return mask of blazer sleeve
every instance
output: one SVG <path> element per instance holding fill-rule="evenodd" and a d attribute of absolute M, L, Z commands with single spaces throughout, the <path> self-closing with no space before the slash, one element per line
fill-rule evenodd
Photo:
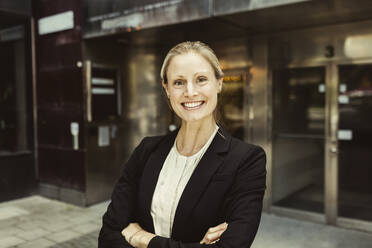
<path fill-rule="evenodd" d="M 253 241 L 257 232 L 261 216 L 263 198 L 266 187 L 266 156 L 264 150 L 258 146 L 254 146 L 242 159 L 237 172 L 235 180 L 227 195 L 225 202 L 225 216 L 228 226 L 225 232 L 221 235 L 220 240 L 212 244 L 200 244 L 199 242 L 191 243 L 187 243 L 159 236 L 155 236 L 149 243 L 148 248 L 199 248 L 203 247 L 220 248 L 249 248 Z"/>
<path fill-rule="evenodd" d="M 127 248 L 132 247 L 125 239 L 122 235 L 121 232 L 131 221 L 134 215 L 136 193 L 137 195 L 138 180 L 141 163 L 141 159 L 144 154 L 144 149 L 145 137 L 135 149 L 127 162 L 124 166 L 122 173 L 114 188 L 113 192 L 111 196 L 111 201 L 106 212 L 103 216 L 102 223 L 102 227 L 99 234 L 98 243 L 98 248 Z"/>

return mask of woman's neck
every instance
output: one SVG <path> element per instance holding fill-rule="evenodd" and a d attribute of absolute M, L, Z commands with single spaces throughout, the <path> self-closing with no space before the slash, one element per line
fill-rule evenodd
<path fill-rule="evenodd" d="M 210 118 L 205 120 L 197 122 L 189 122 L 183 121 L 180 129 L 177 135 L 176 139 L 176 143 L 177 149 L 179 153 L 185 156 L 190 156 L 198 152 L 206 143 L 212 134 L 215 130 L 216 123 L 213 118 Z"/>

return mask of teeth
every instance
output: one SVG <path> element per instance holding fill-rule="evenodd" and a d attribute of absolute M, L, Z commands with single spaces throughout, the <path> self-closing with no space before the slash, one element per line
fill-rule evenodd
<path fill-rule="evenodd" d="M 185 106 L 189 108 L 191 108 L 199 106 L 204 102 L 200 101 L 198 102 L 192 102 L 184 103 L 184 107 Z"/>

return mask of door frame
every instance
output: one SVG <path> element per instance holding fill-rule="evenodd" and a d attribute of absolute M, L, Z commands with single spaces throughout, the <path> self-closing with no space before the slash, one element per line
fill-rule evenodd
<path fill-rule="evenodd" d="M 326 90 L 325 93 L 325 129 L 324 180 L 324 214 L 301 210 L 271 205 L 270 211 L 275 214 L 292 218 L 337 226 L 347 228 L 357 229 L 363 231 L 372 232 L 372 222 L 342 217 L 338 216 L 338 194 L 339 196 L 338 179 L 339 162 L 338 159 L 338 139 L 337 135 L 338 131 L 339 113 L 338 109 L 339 81 L 339 73 L 338 66 L 343 65 L 372 64 L 372 58 L 370 59 L 362 59 L 358 60 L 342 59 L 325 62 L 309 62 L 290 64 L 284 68 L 297 68 L 316 67 L 323 66 L 326 72 L 325 79 Z M 272 79 L 269 84 L 273 84 Z"/>
<path fill-rule="evenodd" d="M 332 137 L 332 141 L 329 145 L 328 150 L 330 162 L 329 175 L 330 193 L 332 197 L 329 201 L 329 215 L 327 215 L 327 223 L 338 226 L 348 228 L 356 229 L 369 232 L 372 232 L 372 222 L 361 220 L 338 216 L 338 193 L 339 195 L 338 178 L 339 163 L 338 156 L 338 138 L 337 138 L 339 119 L 338 103 L 339 89 L 339 66 L 344 65 L 357 65 L 372 64 L 372 58 L 367 59 L 343 59 L 335 60 L 330 63 L 331 70 L 329 75 L 333 90 L 329 100 L 330 104 L 330 117 L 331 121 L 329 130 Z"/>
<path fill-rule="evenodd" d="M 317 213 L 304 210 L 285 208 L 287 207 L 274 206 L 271 202 L 270 212 L 281 216 L 285 216 L 291 218 L 310 221 L 318 223 L 326 224 L 328 217 L 326 216 L 331 216 L 335 214 L 333 211 L 335 205 L 333 201 L 330 201 L 328 195 L 335 191 L 333 184 L 327 185 L 326 174 L 333 171 L 327 171 L 326 168 L 327 168 L 326 164 L 328 160 L 327 152 L 325 150 L 324 159 L 324 198 L 324 209 L 324 213 Z M 327 143 L 329 143 L 329 137 L 327 132 L 328 122 L 330 121 L 327 115 L 327 111 L 329 111 L 329 92 L 328 87 L 331 83 L 330 79 L 332 79 L 330 71 L 331 63 L 323 61 L 313 61 L 309 60 L 303 62 L 287 64 L 284 68 L 290 69 L 299 68 L 324 67 L 325 71 L 325 83 L 326 87 L 325 98 L 325 135 L 324 133 L 325 142 L 324 146 L 327 151 Z M 270 86 L 272 92 L 273 86 L 273 81 L 271 75 Z M 271 69 L 270 74 L 274 73 Z M 271 122 L 272 124 L 272 114 L 271 117 Z M 271 110 L 273 107 L 271 103 Z"/>

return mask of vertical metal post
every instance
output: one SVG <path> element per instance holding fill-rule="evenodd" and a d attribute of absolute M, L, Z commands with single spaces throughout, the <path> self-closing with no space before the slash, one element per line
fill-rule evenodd
<path fill-rule="evenodd" d="M 253 39 L 253 48 L 252 61 L 253 65 L 250 69 L 251 78 L 250 83 L 251 96 L 253 97 L 252 105 L 254 112 L 254 121 L 250 123 L 254 131 L 250 140 L 250 141 L 262 146 L 266 152 L 267 158 L 267 163 L 266 167 L 267 171 L 266 190 L 264 200 L 264 209 L 266 212 L 270 212 L 272 203 L 272 160 L 271 121 L 272 102 L 271 101 L 271 83 L 269 63 L 269 46 L 268 37 L 263 36 Z"/>
<path fill-rule="evenodd" d="M 331 63 L 327 66 L 326 85 L 326 134 L 325 157 L 325 200 L 325 209 L 326 223 L 336 225 L 338 213 L 338 144 L 337 140 L 338 122 L 338 69 L 337 64 Z"/>
<path fill-rule="evenodd" d="M 86 60 L 84 64 L 85 80 L 86 98 L 86 120 L 89 122 L 93 121 L 92 120 L 92 100 L 91 81 L 91 77 L 92 65 L 90 60 Z"/>
<path fill-rule="evenodd" d="M 34 141 L 34 154 L 35 161 L 34 159 L 35 165 L 35 179 L 39 179 L 38 153 L 38 130 L 37 109 L 38 109 L 37 102 L 37 90 L 36 85 L 37 81 L 36 76 L 37 71 L 36 68 L 36 46 L 35 41 L 36 43 L 35 24 L 35 19 L 31 18 L 30 26 L 31 34 L 31 56 L 32 78 L 32 98 L 33 106 L 32 110 L 33 120 L 33 129 L 34 133 L 33 137 Z"/>

